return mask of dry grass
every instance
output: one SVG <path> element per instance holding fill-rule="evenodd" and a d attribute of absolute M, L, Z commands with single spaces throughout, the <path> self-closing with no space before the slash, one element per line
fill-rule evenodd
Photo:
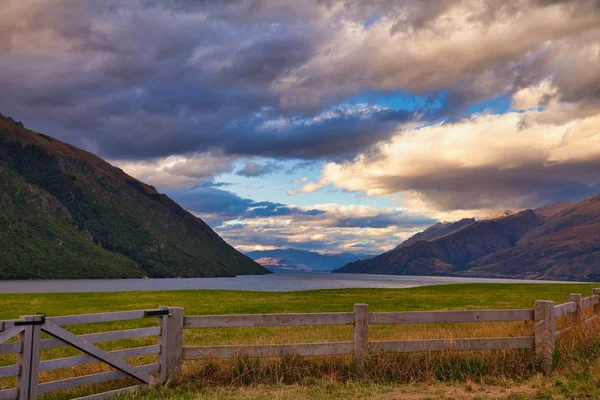
<path fill-rule="evenodd" d="M 175 399 L 355 399 L 363 398 L 385 400 L 405 399 L 414 400 L 439 399 L 508 399 L 513 400 L 572 399 L 585 399 L 600 398 L 600 342 L 599 333 L 600 325 L 597 321 L 594 325 L 577 324 L 557 342 L 553 372 L 547 375 L 541 374 L 532 351 L 441 352 L 437 353 L 391 354 L 370 354 L 362 365 L 354 364 L 349 357 L 321 357 L 305 358 L 291 356 L 279 359 L 240 359 L 236 360 L 186 363 L 183 375 L 169 384 L 167 388 L 147 391 L 126 397 L 134 400 Z M 566 318 L 561 325 L 569 323 Z"/>

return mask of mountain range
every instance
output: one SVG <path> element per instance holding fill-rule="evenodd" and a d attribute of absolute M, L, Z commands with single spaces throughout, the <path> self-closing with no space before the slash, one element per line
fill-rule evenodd
<path fill-rule="evenodd" d="M 229 245 L 203 221 L 185 210 L 155 188 L 137 180 L 93 154 L 48 136 L 26 129 L 22 124 L 0 114 L 0 279 L 97 278 L 176 277 L 234 276 L 240 274 L 262 274 L 270 272 Z"/>
<path fill-rule="evenodd" d="M 332 272 L 408 275 L 452 275 L 461 276 L 596 281 L 600 279 L 600 194 L 580 202 L 551 204 L 534 210 L 504 211 L 479 221 L 468 219 L 452 223 L 436 224 L 409 239 L 394 249 L 373 258 L 352 262 Z"/>
<path fill-rule="evenodd" d="M 265 267 L 275 272 L 331 271 L 353 261 L 372 257 L 372 255 L 366 254 L 347 252 L 331 254 L 323 254 L 313 251 L 294 249 L 288 248 L 286 249 L 281 249 L 254 251 L 246 252 L 247 255 Z"/>

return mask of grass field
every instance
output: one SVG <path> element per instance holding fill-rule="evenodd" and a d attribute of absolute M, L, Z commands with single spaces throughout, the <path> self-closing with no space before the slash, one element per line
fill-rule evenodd
<path fill-rule="evenodd" d="M 450 383 L 456 399 L 459 390 L 464 398 L 556 398 L 566 398 L 570 395 L 600 396 L 600 366 L 595 357 L 599 356 L 598 341 L 588 338 L 583 351 L 565 352 L 556 361 L 558 376 L 538 377 L 530 352 L 508 351 L 504 352 L 454 353 L 426 358 L 410 354 L 371 361 L 370 370 L 379 370 L 377 374 L 358 371 L 345 357 L 332 357 L 328 359 L 268 361 L 255 364 L 247 360 L 226 362 L 186 363 L 184 380 L 170 389 L 139 394 L 136 399 L 197 399 L 350 398 L 441 398 L 450 390 L 445 386 Z M 315 312 L 351 311 L 354 303 L 368 303 L 371 311 L 402 311 L 464 309 L 532 308 L 535 300 L 553 300 L 558 303 L 566 302 L 570 293 L 581 293 L 587 297 L 598 284 L 463 284 L 401 289 L 352 289 L 273 293 L 221 291 L 180 291 L 72 294 L 0 294 L 0 320 L 41 312 L 50 316 L 154 308 L 163 305 L 184 307 L 186 315 L 245 313 Z M 351 327 L 324 327 L 237 328 L 185 330 L 185 345 L 316 342 L 351 340 Z M 370 330 L 370 340 L 501 336 L 508 335 L 518 336 L 532 334 L 532 323 L 493 323 L 373 326 Z M 155 320 L 148 319 L 107 324 L 69 327 L 77 334 L 153 325 Z M 102 364 L 93 364 L 76 370 L 67 369 L 43 373 L 40 380 L 45 381 L 107 370 Z M 152 344 L 155 339 L 146 338 L 104 343 L 100 346 L 109 350 Z M 43 350 L 42 358 L 47 359 L 79 354 L 75 349 Z M 97 388 L 53 395 L 47 398 L 62 399 L 93 392 Z M 137 364 L 153 362 L 148 356 L 130 360 Z M 0 357 L 0 365 L 14 364 L 14 358 Z M 12 380 L 0 380 L 0 387 L 12 387 Z M 103 383 L 102 388 L 116 387 Z M 398 386 L 402 382 L 413 384 Z"/>

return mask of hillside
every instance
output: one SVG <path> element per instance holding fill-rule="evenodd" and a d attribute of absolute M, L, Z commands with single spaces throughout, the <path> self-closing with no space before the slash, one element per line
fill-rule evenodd
<path fill-rule="evenodd" d="M 419 241 L 409 246 L 395 249 L 371 259 L 354 262 L 334 271 L 338 272 L 410 275 L 448 275 L 466 268 L 470 262 L 492 253 L 512 247 L 526 232 L 544 222 L 532 210 L 526 210 L 503 218 L 478 221 L 450 234 L 438 238 L 431 241 Z"/>
<path fill-rule="evenodd" d="M 287 248 L 289 249 L 282 249 L 255 251 L 247 252 L 246 255 L 257 261 L 262 258 L 279 259 L 290 263 L 301 269 L 309 269 L 315 271 L 328 271 L 342 266 L 346 264 L 357 260 L 370 258 L 372 255 L 344 252 L 346 253 L 326 254 L 322 254 L 314 251 L 302 250 Z"/>
<path fill-rule="evenodd" d="M 466 218 L 455 222 L 439 222 L 412 236 L 400 244 L 396 249 L 400 248 L 407 247 L 419 241 L 430 241 L 459 230 L 477 221 L 473 218 Z"/>
<path fill-rule="evenodd" d="M 233 276 L 239 274 L 262 274 L 268 271 L 227 244 L 210 227 L 154 188 L 133 178 L 94 155 L 50 137 L 25 129 L 22 124 L 0 115 L 0 238 L 0 279 L 96 278 Z"/>
<path fill-rule="evenodd" d="M 515 247 L 488 256 L 474 262 L 465 274 L 480 276 L 512 276 L 516 275 L 528 278 L 539 279 L 592 280 L 596 281 L 600 280 L 600 194 L 582 202 L 562 207 L 559 211 L 554 213 L 547 218 L 544 224 L 530 231 L 519 240 Z"/>
<path fill-rule="evenodd" d="M 503 211 L 442 236 L 435 237 L 435 231 L 441 228 L 434 225 L 428 234 L 435 238 L 417 240 L 416 236 L 392 250 L 374 258 L 348 264 L 333 272 L 370 273 L 424 275 L 458 275 L 462 276 L 595 281 L 600 280 L 600 194 L 578 203 L 563 203 L 551 204 L 537 209 L 517 212 Z M 420 234 L 421 239 L 427 235 Z"/>
<path fill-rule="evenodd" d="M 254 260 L 264 267 L 273 272 L 285 273 L 302 272 L 307 272 L 311 271 L 308 267 L 301 265 L 299 266 L 294 264 L 287 260 L 279 258 L 269 257 L 264 257 Z"/>

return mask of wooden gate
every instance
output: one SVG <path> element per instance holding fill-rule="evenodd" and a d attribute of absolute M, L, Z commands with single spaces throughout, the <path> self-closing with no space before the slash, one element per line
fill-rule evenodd
<path fill-rule="evenodd" d="M 52 392 L 128 377 L 138 380 L 141 384 L 107 392 L 84 397 L 80 399 L 103 399 L 122 393 L 136 390 L 146 385 L 155 385 L 165 381 L 180 366 L 182 339 L 183 309 L 177 308 L 162 307 L 158 309 L 69 316 L 47 318 L 43 315 L 27 316 L 17 320 L 0 322 L 0 354 L 16 353 L 17 362 L 14 366 L 0 367 L 0 378 L 15 377 L 15 388 L 6 390 L 0 390 L 0 400 L 34 400 L 40 394 Z M 64 326 L 132 320 L 142 318 L 157 318 L 157 326 L 134 329 L 75 335 Z M 105 363 L 115 370 L 47 382 L 39 383 L 39 372 L 46 371 L 100 362 Z M 93 343 L 99 342 L 146 337 L 156 336 L 158 340 L 156 345 L 111 351 L 104 350 Z M 83 355 L 40 361 L 40 351 L 58 347 L 72 347 L 84 353 Z M 125 361 L 127 357 L 158 355 L 158 362 L 137 367 Z M 17 335 L 18 342 L 6 343 Z M 42 333 L 48 334 L 51 338 L 42 339 Z"/>

